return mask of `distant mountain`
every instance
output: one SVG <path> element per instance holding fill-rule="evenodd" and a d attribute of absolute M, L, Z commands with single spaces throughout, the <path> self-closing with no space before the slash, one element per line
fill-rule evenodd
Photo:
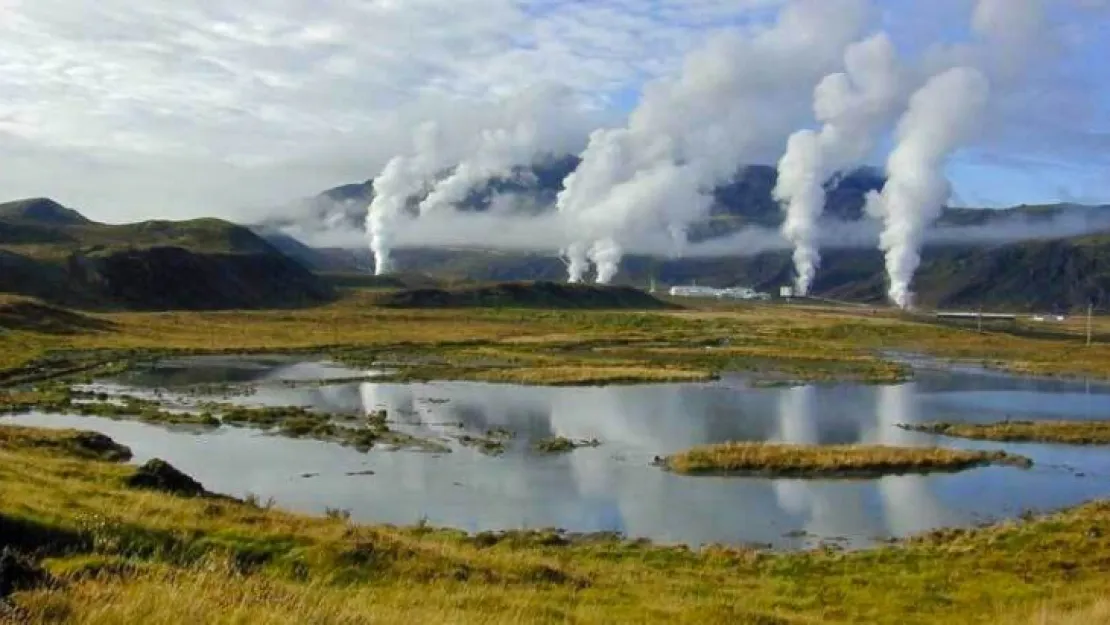
<path fill-rule="evenodd" d="M 1065 309 L 1085 306 L 1089 302 L 1110 307 L 1107 281 L 1110 243 L 1097 233 L 1110 233 L 1110 206 L 1052 205 L 1022 205 L 1007 209 L 946 208 L 938 222 L 941 234 L 925 249 L 916 284 L 919 302 L 927 305 L 1016 307 L 1034 309 Z M 286 253 L 313 268 L 335 272 L 366 272 L 373 266 L 366 249 L 315 249 L 279 233 L 291 224 L 306 232 L 338 225 L 350 231 L 363 230 L 367 207 L 373 198 L 373 181 L 332 188 L 307 202 L 309 209 L 268 222 L 264 235 Z M 665 284 L 697 282 L 722 286 L 746 285 L 771 290 L 791 282 L 792 268 L 788 251 L 730 258 L 704 258 L 672 260 L 626 257 L 617 280 L 644 285 L 652 277 Z M 457 280 L 560 280 L 566 272 L 562 262 L 550 254 L 509 253 L 492 250 L 399 249 L 394 252 L 396 264 L 404 270 Z M 775 167 L 753 164 L 739 169 L 733 179 L 715 189 L 709 218 L 690 227 L 689 238 L 696 243 L 726 236 L 749 226 L 779 228 L 784 214 L 771 193 L 778 179 Z M 535 210 L 551 210 L 564 179 L 579 163 L 577 157 L 568 156 L 517 169 L 508 177 L 491 180 L 473 191 L 459 210 L 486 211 L 498 195 L 518 198 L 517 204 Z M 874 249 L 827 249 L 814 287 L 819 294 L 868 301 L 882 301 L 886 288 L 882 255 Z M 848 223 L 862 220 L 866 193 L 883 188 L 886 179 L 880 170 L 862 167 L 827 184 L 825 219 Z"/>
<path fill-rule="evenodd" d="M 181 222 L 153 221 L 123 225 L 98 224 L 50 200 L 36 199 L 0 204 L 0 291 L 37 297 L 51 303 L 72 306 L 148 309 L 217 309 L 291 306 L 326 301 L 334 295 L 327 283 L 245 227 L 212 218 Z"/>
<path fill-rule="evenodd" d="M 778 178 L 774 166 L 752 165 L 739 169 L 731 181 L 714 190 L 714 202 L 710 212 L 710 219 L 693 227 L 690 238 L 700 240 L 730 233 L 748 225 L 777 226 L 782 220 L 781 210 L 770 194 Z M 549 158 L 531 166 L 514 168 L 512 175 L 491 179 L 474 189 L 459 206 L 459 210 L 477 212 L 489 210 L 496 198 L 511 198 L 517 210 L 536 212 L 552 210 L 565 178 L 576 169 L 580 161 L 576 155 Z M 364 230 L 367 209 L 374 197 L 373 184 L 371 180 L 329 189 L 258 224 L 260 230 L 269 232 L 295 226 L 308 231 L 337 227 Z M 864 195 L 867 191 L 881 189 L 885 180 L 879 171 L 862 168 L 834 181 L 827 189 L 827 215 L 840 220 L 858 220 L 863 214 Z M 413 198 L 412 207 L 416 206 L 419 198 Z"/>
<path fill-rule="evenodd" d="M 44 198 L 33 198 L 0 204 L 0 219 L 10 223 L 22 223 L 64 225 L 88 225 L 93 223 L 78 212 L 63 206 L 52 200 Z"/>

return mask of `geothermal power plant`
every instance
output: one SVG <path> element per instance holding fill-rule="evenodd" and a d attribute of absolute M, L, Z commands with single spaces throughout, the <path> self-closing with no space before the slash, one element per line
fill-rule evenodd
<path fill-rule="evenodd" d="M 374 197 L 368 208 L 366 228 L 377 274 L 393 272 L 395 247 L 424 221 L 452 223 L 465 232 L 465 221 L 476 220 L 470 244 L 492 249 L 533 249 L 557 253 L 567 265 L 566 281 L 610 284 L 630 250 L 675 259 L 697 252 L 688 231 L 709 216 L 712 188 L 726 182 L 742 166 L 777 154 L 777 184 L 772 192 L 784 215 L 780 232 L 763 233 L 792 249 L 795 294 L 805 296 L 821 270 L 822 244 L 838 235 L 822 231 L 827 183 L 871 161 L 880 160 L 886 184 L 866 197 L 867 224 L 859 226 L 884 256 L 890 303 L 905 308 L 912 304 L 911 283 L 921 261 L 921 249 L 952 193 L 945 169 L 953 153 L 976 142 L 986 115 L 1023 81 L 1024 71 L 1049 28 L 1045 4 L 1034 0 L 977 0 L 969 16 L 970 42 L 931 44 L 928 54 L 905 55 L 885 32 L 865 32 L 867 4 L 858 0 L 802 1 L 786 4 L 773 25 L 759 31 L 722 30 L 687 55 L 676 72 L 651 83 L 625 123 L 595 128 L 547 209 L 523 218 L 511 213 L 468 216 L 456 208 L 479 184 L 492 178 L 508 178 L 533 163 L 566 150 L 567 127 L 580 123 L 575 95 L 562 88 L 537 88 L 507 100 L 488 118 L 460 130 L 430 121 L 415 130 L 410 150 L 391 159 L 373 181 Z M 751 238 L 731 252 L 761 244 Z"/>

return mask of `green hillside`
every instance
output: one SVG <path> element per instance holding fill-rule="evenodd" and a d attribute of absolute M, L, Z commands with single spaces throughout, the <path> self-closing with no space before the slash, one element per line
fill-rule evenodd
<path fill-rule="evenodd" d="M 332 287 L 246 228 L 213 218 L 180 222 L 154 221 L 122 225 L 98 224 L 50 200 L 36 199 L 0 204 L 0 292 L 32 296 L 54 304 L 85 307 L 124 307 L 138 309 L 211 309 L 296 306 L 329 300 Z"/>

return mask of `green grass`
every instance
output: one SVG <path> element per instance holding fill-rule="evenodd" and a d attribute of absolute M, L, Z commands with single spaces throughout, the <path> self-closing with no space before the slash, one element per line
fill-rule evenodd
<path fill-rule="evenodd" d="M 661 465 L 676 473 L 691 475 L 722 474 L 812 478 L 865 478 L 896 474 L 960 471 L 992 464 L 1003 464 L 1024 467 L 1032 465 L 1028 459 L 1001 451 L 991 452 L 947 449 L 850 445 L 821 446 L 735 442 L 697 447 L 662 459 Z"/>
<path fill-rule="evenodd" d="M 1110 422 L 1100 421 L 1007 421 L 987 424 L 938 423 L 907 425 L 901 425 L 904 430 L 970 439 L 1006 442 L 1034 442 L 1079 445 L 1110 445 Z"/>
<path fill-rule="evenodd" d="M 69 434 L 18 429 L 19 442 L 0 448 L 0 543 L 37 546 L 44 565 L 61 583 L 16 593 L 11 599 L 31 622 L 104 623 L 343 623 L 388 622 L 519 623 L 705 622 L 806 624 L 1037 623 L 1042 615 L 1059 615 L 1055 623 L 1106 612 L 1100 604 L 1110 579 L 1110 504 L 1097 503 L 1046 517 L 978 529 L 940 531 L 892 546 L 847 553 L 830 549 L 784 555 L 718 547 L 695 550 L 602 538 L 573 539 L 550 531 L 471 536 L 455 531 L 356 525 L 339 514 L 314 518 L 232 500 L 184 498 L 124 486 L 135 468 L 71 456 L 65 450 L 40 445 L 35 439 Z"/>

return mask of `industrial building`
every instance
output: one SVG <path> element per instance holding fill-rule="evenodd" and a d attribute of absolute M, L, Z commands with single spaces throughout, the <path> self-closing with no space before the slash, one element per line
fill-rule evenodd
<path fill-rule="evenodd" d="M 675 286 L 670 289 L 670 295 L 674 297 L 687 297 L 744 300 L 770 300 L 770 294 L 759 292 L 748 287 L 734 287 L 721 289 L 702 286 Z"/>

